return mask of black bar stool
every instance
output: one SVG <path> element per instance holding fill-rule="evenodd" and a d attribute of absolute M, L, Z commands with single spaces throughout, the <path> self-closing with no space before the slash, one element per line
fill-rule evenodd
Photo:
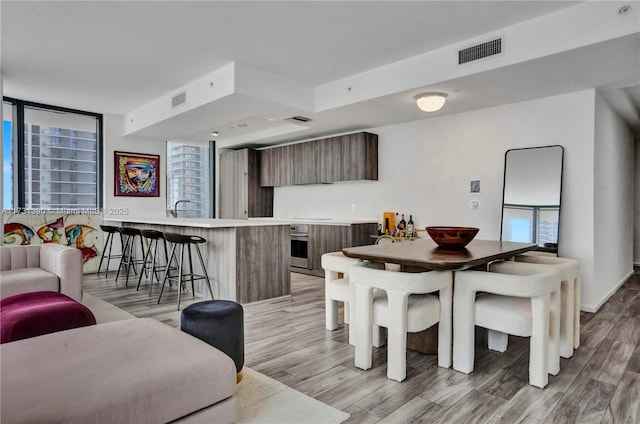
<path fill-rule="evenodd" d="M 99 275 L 102 265 L 104 259 L 107 258 L 105 273 L 105 277 L 108 278 L 108 274 L 110 262 L 110 259 L 115 258 L 121 258 L 121 254 L 112 255 L 112 247 L 116 232 L 119 236 L 121 245 L 121 250 L 124 245 L 123 240 L 122 234 L 120 232 L 120 227 L 104 225 L 99 225 L 103 232 L 107 234 L 107 237 L 101 257 L 97 273 Z M 108 253 L 106 256 L 105 254 L 108 248 Z"/>
<path fill-rule="evenodd" d="M 159 243 L 161 239 L 164 252 L 165 262 L 169 257 L 167 245 L 162 232 L 155 230 L 147 230 L 141 229 L 140 232 L 142 239 L 147 244 L 142 263 L 142 268 L 138 280 L 137 291 L 139 290 L 143 276 L 149 273 L 151 274 L 151 280 L 149 284 L 149 295 L 152 295 L 153 280 L 154 274 L 157 281 L 160 282 L 160 278 L 157 272 L 165 270 L 166 264 L 160 264 L 158 255 Z M 177 266 L 172 266 L 170 270 L 177 270 Z"/>
<path fill-rule="evenodd" d="M 140 231 L 139 229 L 127 227 L 121 227 L 120 231 L 124 238 L 124 244 L 123 251 L 115 281 L 117 282 L 120 272 L 123 266 L 126 267 L 126 277 L 125 288 L 128 284 L 128 281 L 131 268 L 133 267 L 134 274 L 137 275 L 136 264 L 142 264 L 143 260 L 142 259 L 136 259 L 135 250 L 136 238 L 140 247 L 141 258 L 144 256 L 144 248 Z"/>
<path fill-rule="evenodd" d="M 168 242 L 172 243 L 171 251 L 164 274 L 163 281 L 158 303 L 160 303 L 166 281 L 169 279 L 170 265 L 173 260 L 177 260 L 176 251 L 176 247 L 180 245 L 180 257 L 177 276 L 178 280 L 177 288 L 178 292 L 178 310 L 180 310 L 180 305 L 183 282 L 185 278 L 190 278 L 191 282 L 193 296 L 195 296 L 194 280 L 205 279 L 212 299 L 214 298 L 211 285 L 206 268 L 199 246 L 200 243 L 206 243 L 206 239 L 199 236 L 189 235 L 185 235 L 174 233 L 164 232 L 164 239 Z M 204 275 L 199 275 L 194 273 L 191 249 L 191 245 L 194 245 L 199 259 L 202 270 Z M 189 272 L 184 274 L 184 256 L 185 246 L 187 247 L 189 263 Z"/>

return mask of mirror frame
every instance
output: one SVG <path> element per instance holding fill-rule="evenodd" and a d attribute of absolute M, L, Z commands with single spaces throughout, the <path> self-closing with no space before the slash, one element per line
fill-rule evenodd
<path fill-rule="evenodd" d="M 509 152 L 517 151 L 532 150 L 548 148 L 560 148 L 560 175 L 559 188 L 558 211 L 558 226 L 556 240 L 556 249 L 546 248 L 538 245 L 537 250 L 542 251 L 555 253 L 557 255 L 559 251 L 560 241 L 562 194 L 564 163 L 564 146 L 555 144 L 557 145 L 535 146 L 536 147 L 518 148 L 510 149 L 505 152 L 503 172 L 503 188 L 501 209 L 500 230 L 500 241 L 505 241 L 503 238 L 504 216 L 504 208 L 507 172 L 507 160 Z"/>

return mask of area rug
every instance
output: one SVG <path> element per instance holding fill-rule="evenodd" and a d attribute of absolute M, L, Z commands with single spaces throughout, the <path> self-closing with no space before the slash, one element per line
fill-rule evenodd
<path fill-rule="evenodd" d="M 244 366 L 243 373 L 243 379 L 239 384 L 236 394 L 238 403 L 238 422 L 244 424 L 263 424 L 267 423 L 278 424 L 298 424 L 302 423 L 309 424 L 324 424 L 341 423 L 349 418 L 350 414 L 341 411 L 293 389 L 267 376 Z"/>
<path fill-rule="evenodd" d="M 236 395 L 238 406 L 238 424 L 339 424 L 350 418 L 349 414 L 332 407 L 287 386 L 265 375 L 245 366 L 243 370 L 243 379 L 238 385 Z M 119 320 L 135 319 L 135 316 L 84 291 L 82 303 L 94 313 L 97 323 Z"/>

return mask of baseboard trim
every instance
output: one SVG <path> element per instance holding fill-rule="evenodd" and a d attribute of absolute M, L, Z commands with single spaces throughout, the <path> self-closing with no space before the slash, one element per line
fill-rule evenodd
<path fill-rule="evenodd" d="M 597 313 L 600 308 L 610 299 L 621 286 L 625 284 L 634 273 L 634 270 L 631 270 L 608 294 L 604 296 L 604 297 L 596 306 L 590 305 L 585 305 L 581 304 L 580 309 L 582 311 L 592 313 Z"/>

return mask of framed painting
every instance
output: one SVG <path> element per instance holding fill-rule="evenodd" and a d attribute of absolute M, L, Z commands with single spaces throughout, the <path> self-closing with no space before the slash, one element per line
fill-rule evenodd
<path fill-rule="evenodd" d="M 155 197 L 159 197 L 159 181 L 160 163 L 158 155 L 141 154 L 115 151 L 115 196 Z"/>

